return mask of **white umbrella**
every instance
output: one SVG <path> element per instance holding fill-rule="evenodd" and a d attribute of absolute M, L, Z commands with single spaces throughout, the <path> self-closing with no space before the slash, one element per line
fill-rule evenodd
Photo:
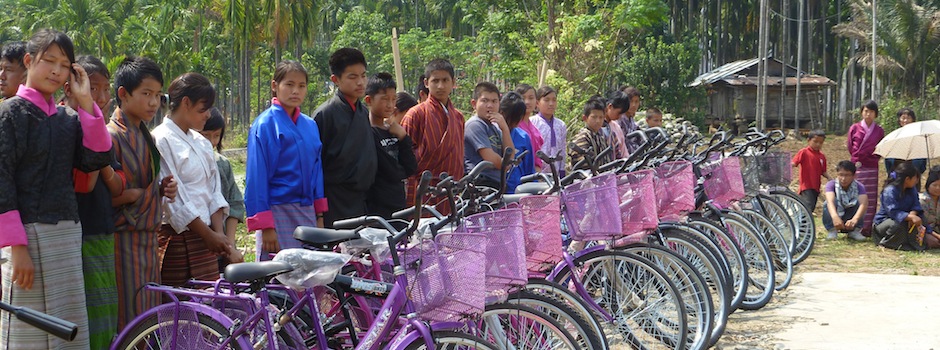
<path fill-rule="evenodd" d="M 885 158 L 893 158 L 907 160 L 925 158 L 929 159 L 940 154 L 940 121 L 936 120 L 926 120 L 928 121 L 915 122 L 907 125 L 892 132 L 883 138 L 876 146 L 874 153 L 880 155 Z"/>

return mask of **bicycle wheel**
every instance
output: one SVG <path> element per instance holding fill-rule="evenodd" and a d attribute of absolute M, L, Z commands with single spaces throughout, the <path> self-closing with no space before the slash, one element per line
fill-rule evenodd
<path fill-rule="evenodd" d="M 621 249 L 625 251 L 637 254 L 651 260 L 666 272 L 678 289 L 682 296 L 688 320 L 688 329 L 686 341 L 686 349 L 703 349 L 709 346 L 712 328 L 717 324 L 717 318 L 723 317 L 726 322 L 727 312 L 724 306 L 716 308 L 713 303 L 710 288 L 705 280 L 687 259 L 675 252 L 664 247 L 640 243 L 635 243 Z"/>
<path fill-rule="evenodd" d="M 797 224 L 794 218 L 790 217 L 784 207 L 772 197 L 760 193 L 756 198 L 761 206 L 759 212 L 763 214 L 777 229 L 786 241 L 791 257 L 795 250 L 797 233 Z"/>
<path fill-rule="evenodd" d="M 607 348 L 603 338 L 594 331 L 588 320 L 583 319 L 579 313 L 562 301 L 547 295 L 525 290 L 520 290 L 510 294 L 506 302 L 509 303 L 523 305 L 530 307 L 547 315 L 554 319 L 566 330 L 573 336 L 579 349 L 592 349 L 599 350 Z"/>
<path fill-rule="evenodd" d="M 771 196 L 781 204 L 789 216 L 793 219 L 797 226 L 794 250 L 791 252 L 794 264 L 799 264 L 809 256 L 813 249 L 816 238 L 816 231 L 815 222 L 811 211 L 803 203 L 797 195 L 788 189 L 779 191 L 772 191 Z"/>
<path fill-rule="evenodd" d="M 435 349 L 442 350 L 469 350 L 473 349 L 482 350 L 504 350 L 478 337 L 468 334 L 450 331 L 433 331 L 432 336 L 434 339 Z M 404 348 L 407 350 L 429 350 L 424 339 L 419 337 Z"/>
<path fill-rule="evenodd" d="M 609 348 L 607 342 L 607 336 L 600 321 L 600 317 L 585 300 L 565 286 L 542 278 L 530 278 L 527 283 L 523 288 L 524 290 L 553 298 L 562 302 L 574 311 L 589 325 L 591 330 L 602 340 L 602 344 L 605 349 Z"/>
<path fill-rule="evenodd" d="M 652 349 L 684 349 L 687 331 L 687 320 L 684 306 L 678 291 L 662 269 L 656 267 L 654 263 L 635 254 L 619 251 L 609 251 L 604 250 L 587 253 L 574 259 L 574 265 L 579 269 L 573 272 L 566 266 L 555 277 L 555 281 L 564 285 L 570 283 L 581 283 L 597 304 L 614 318 L 604 326 L 614 327 L 605 331 L 610 337 L 613 333 L 620 336 L 609 344 L 614 348 L 620 341 L 633 348 Z"/>
<path fill-rule="evenodd" d="M 157 307 L 158 311 L 144 318 L 135 319 L 128 326 L 131 330 L 122 337 L 115 341 L 117 345 L 114 349 L 123 350 L 150 349 L 192 350 L 220 349 L 252 349 L 250 341 L 244 336 L 235 339 L 226 347 L 222 348 L 218 344 L 230 337 L 228 327 L 222 324 L 232 325 L 231 320 L 220 320 L 188 307 L 175 304 L 164 304 Z M 179 322 L 174 321 L 176 310 L 179 309 Z"/>
<path fill-rule="evenodd" d="M 748 276 L 747 265 L 742 251 L 736 239 L 733 238 L 722 225 L 716 222 L 698 215 L 690 215 L 688 222 L 689 225 L 711 235 L 715 240 L 719 248 L 719 252 L 723 254 L 729 265 L 729 270 L 731 274 L 731 298 L 730 302 L 727 306 L 729 314 L 740 307 L 741 303 L 745 299 Z"/>
<path fill-rule="evenodd" d="M 740 308 L 747 310 L 756 310 L 766 305 L 771 299 L 774 289 L 774 277 L 773 260 L 769 248 L 764 240 L 746 218 L 733 211 L 722 212 L 722 221 L 729 233 L 739 243 L 748 266 L 748 280 L 745 297 Z"/>
<path fill-rule="evenodd" d="M 691 226 L 684 224 L 661 225 L 660 232 L 667 247 L 681 256 L 687 259 L 705 280 L 709 287 L 713 301 L 717 300 L 723 303 L 733 296 L 733 276 L 721 269 L 722 263 L 717 262 L 725 257 L 718 250 L 717 244 L 708 237 L 701 231 Z"/>
<path fill-rule="evenodd" d="M 783 236 L 769 220 L 765 216 L 758 212 L 750 209 L 745 209 L 741 214 L 749 219 L 758 230 L 767 243 L 773 258 L 775 279 L 774 289 L 778 291 L 786 288 L 791 283 L 793 272 L 793 268 L 791 256 L 785 240 Z"/>
<path fill-rule="evenodd" d="M 576 340 L 562 325 L 550 316 L 533 308 L 523 305 L 511 303 L 500 303 L 487 305 L 478 323 L 478 328 L 483 339 L 503 349 L 529 350 L 570 349 L 578 349 Z"/>

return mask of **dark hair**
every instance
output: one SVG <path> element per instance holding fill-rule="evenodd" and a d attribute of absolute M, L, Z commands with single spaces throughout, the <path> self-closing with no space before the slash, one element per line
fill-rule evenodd
<path fill-rule="evenodd" d="M 413 96 L 406 92 L 398 92 L 396 96 L 396 110 L 399 112 L 405 112 L 413 107 L 419 103 Z"/>
<path fill-rule="evenodd" d="M 283 60 L 276 65 L 275 72 L 272 80 L 276 83 L 280 83 L 284 78 L 285 80 L 287 74 L 293 72 L 299 72 L 303 74 L 305 78 L 305 82 L 309 83 L 309 77 L 307 71 L 304 67 L 299 61 L 291 60 Z M 272 91 L 272 95 L 277 98 L 276 91 Z"/>
<path fill-rule="evenodd" d="M 386 72 L 381 72 L 373 75 L 369 77 L 365 91 L 365 95 L 369 96 L 373 96 L 381 91 L 388 89 L 396 89 L 397 87 L 392 75 Z"/>
<path fill-rule="evenodd" d="M 70 38 L 64 33 L 50 29 L 41 29 L 34 34 L 26 44 L 26 53 L 30 54 L 33 60 L 37 59 L 49 49 L 54 44 L 60 47 L 71 63 L 75 63 L 74 45 Z"/>
<path fill-rule="evenodd" d="M 196 104 L 202 101 L 207 109 L 213 107 L 216 97 L 216 91 L 209 80 L 204 76 L 198 73 L 188 72 L 178 77 L 171 82 L 168 89 L 170 111 L 176 111 L 181 105 L 184 98 L 188 98 L 192 104 Z"/>
<path fill-rule="evenodd" d="M 89 55 L 81 55 L 76 58 L 76 63 L 80 65 L 86 72 L 89 77 L 94 74 L 99 74 L 106 78 L 110 80 L 111 76 L 107 68 L 103 62 L 99 59 L 93 56 Z"/>
<path fill-rule="evenodd" d="M 911 108 L 901 108 L 897 113 L 897 117 L 899 118 L 904 115 L 908 115 L 912 120 L 913 121 L 917 121 L 916 116 L 914 112 Z"/>
<path fill-rule="evenodd" d="M 606 106 L 605 102 L 602 98 L 598 97 L 593 97 L 587 101 L 584 105 L 583 109 L 583 113 L 582 115 L 586 117 L 590 115 L 591 111 L 595 110 L 599 110 L 603 112 Z"/>
<path fill-rule="evenodd" d="M 420 96 L 420 93 L 423 92 L 427 95 L 429 94 L 429 90 L 426 85 L 425 82 L 426 77 L 425 75 L 421 75 L 418 80 L 417 85 L 415 92 L 416 96 Z"/>
<path fill-rule="evenodd" d="M 606 101 L 608 105 L 612 106 L 613 108 L 621 110 L 622 113 L 627 111 L 630 106 L 630 98 L 624 92 L 620 91 L 615 91 L 609 94 L 609 99 Z"/>
<path fill-rule="evenodd" d="M 0 49 L 0 59 L 6 59 L 7 61 L 19 63 L 20 66 L 26 68 L 23 61 L 26 51 L 26 42 L 20 41 L 15 41 L 13 42 L 9 42 L 3 45 L 2 49 Z"/>
<path fill-rule="evenodd" d="M 839 162 L 838 161 L 836 168 L 837 171 L 841 170 L 845 170 L 850 172 L 855 175 L 857 168 L 854 162 L 848 160 L 844 160 Z"/>
<path fill-rule="evenodd" d="M 495 84 L 488 82 L 483 81 L 477 84 L 473 90 L 472 99 L 477 100 L 483 92 L 490 93 L 495 93 L 498 97 L 500 94 L 499 88 Z"/>
<path fill-rule="evenodd" d="M 530 90 L 531 90 L 536 93 L 536 89 L 530 85 L 523 83 L 518 85 L 517 85 L 514 91 L 520 95 L 523 95 Z"/>
<path fill-rule="evenodd" d="M 921 176 L 917 169 L 910 160 L 905 160 L 896 164 L 893 172 L 886 179 L 884 187 L 893 186 L 897 187 L 902 197 L 906 194 L 903 188 L 903 183 L 906 178 L 915 177 Z"/>
<path fill-rule="evenodd" d="M 146 57 L 128 56 L 118 66 L 114 74 L 114 83 L 115 103 L 121 107 L 121 101 L 118 95 L 119 88 L 122 87 L 130 94 L 141 85 L 144 79 L 151 78 L 157 81 L 162 87 L 164 83 L 163 75 L 159 66 L 153 61 Z"/>
<path fill-rule="evenodd" d="M 499 111 L 503 116 L 510 127 L 515 127 L 525 116 L 527 108 L 522 95 L 514 91 L 510 91 L 503 96 L 500 101 Z"/>
<path fill-rule="evenodd" d="M 815 130 L 810 131 L 808 135 L 808 140 L 811 140 L 817 137 L 821 137 L 825 138 L 826 134 L 824 130 L 819 129 L 815 129 Z"/>
<path fill-rule="evenodd" d="M 332 53 L 329 59 L 329 65 L 332 75 L 339 76 L 344 72 L 347 67 L 358 64 L 362 64 L 366 68 L 367 64 L 363 54 L 360 50 L 346 47 L 339 49 Z"/>
<path fill-rule="evenodd" d="M 437 58 L 432 60 L 426 65 L 425 69 L 424 78 L 426 79 L 430 78 L 432 72 L 437 71 L 445 71 L 449 74 L 452 79 L 455 79 L 455 69 L 452 63 L 445 59 L 441 58 Z"/>
<path fill-rule="evenodd" d="M 940 180 L 940 166 L 935 166 L 929 170 L 927 178 L 925 182 L 924 191 L 927 192 L 930 185 L 932 183 L 936 181 Z"/>
<path fill-rule="evenodd" d="M 546 96 L 553 93 L 557 95 L 557 89 L 556 91 L 553 87 L 545 85 L 539 88 L 536 92 L 536 100 L 540 100 Z"/>
<path fill-rule="evenodd" d="M 647 119 L 651 117 L 653 115 L 658 115 L 662 116 L 663 114 L 661 110 L 655 107 L 651 107 L 647 109 L 646 113 L 646 117 Z"/>
<path fill-rule="evenodd" d="M 628 99 L 632 99 L 634 97 L 640 97 L 641 95 L 638 89 L 634 87 L 630 86 L 626 86 L 621 88 L 621 91 L 626 94 Z"/>
<path fill-rule="evenodd" d="M 876 118 L 880 115 L 879 112 L 878 105 L 874 100 L 870 100 L 862 104 L 860 111 L 861 110 L 866 109 L 866 108 L 874 112 L 875 112 Z"/>
<path fill-rule="evenodd" d="M 209 112 L 210 112 L 210 116 L 202 130 L 205 131 L 210 131 L 221 130 L 220 135 L 220 140 L 216 147 L 217 151 L 221 152 L 223 148 L 222 145 L 222 139 L 224 139 L 226 122 L 224 117 L 221 111 L 216 107 L 212 107 Z"/>

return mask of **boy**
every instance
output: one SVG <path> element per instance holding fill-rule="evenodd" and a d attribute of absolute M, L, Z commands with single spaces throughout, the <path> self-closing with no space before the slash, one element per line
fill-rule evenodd
<path fill-rule="evenodd" d="M 475 86 L 471 103 L 475 114 L 465 123 L 464 154 L 466 171 L 469 171 L 479 163 L 483 161 L 490 161 L 495 167 L 483 171 L 475 183 L 479 185 L 497 189 L 501 189 L 500 176 L 500 170 L 502 166 L 502 156 L 506 149 L 515 149 L 512 140 L 511 129 L 504 118 L 498 111 L 500 101 L 498 87 L 488 82 L 481 82 Z"/>
<path fill-rule="evenodd" d="M 825 155 L 820 151 L 826 136 L 824 131 L 820 130 L 814 130 L 809 134 L 808 141 L 808 146 L 802 149 L 793 157 L 791 162 L 794 167 L 799 167 L 799 193 L 804 204 L 810 211 L 814 211 L 816 206 L 821 185 L 820 178 L 821 177 L 831 180 L 826 171 L 827 163 Z"/>
<path fill-rule="evenodd" d="M 115 157 L 122 166 L 126 177 L 126 188 L 120 196 L 112 198 L 112 204 L 115 208 L 115 259 L 119 308 L 119 327 L 121 328 L 142 312 L 157 306 L 161 303 L 161 296 L 156 293 L 138 293 L 145 284 L 151 282 L 160 283 L 160 262 L 158 258 L 157 236 L 161 226 L 163 213 L 162 198 L 176 199 L 176 183 L 172 176 L 158 178 L 161 158 L 146 123 L 152 120 L 161 104 L 163 76 L 159 66 L 150 59 L 132 56 L 125 59 L 116 69 L 114 81 L 116 108 L 108 125 L 113 141 Z"/>
<path fill-rule="evenodd" d="M 366 88 L 364 101 L 369 109 L 369 116 L 375 143 L 377 158 L 377 170 L 374 183 L 369 190 L 366 203 L 368 208 L 369 215 L 376 215 L 385 218 L 390 218 L 391 214 L 408 206 L 405 200 L 404 180 L 413 174 L 417 168 L 417 162 L 412 149 L 413 142 L 399 123 L 396 113 L 396 84 L 392 77 L 389 73 L 379 73 L 370 77 Z"/>
<path fill-rule="evenodd" d="M 568 152 L 570 163 L 572 169 L 591 169 L 591 163 L 589 162 L 576 166 L 581 160 L 585 158 L 586 152 L 596 155 L 609 147 L 609 143 L 602 133 L 601 130 L 606 119 L 605 114 L 605 106 L 599 99 L 591 99 L 585 103 L 583 111 L 582 119 L 585 123 L 585 127 L 578 131 L 572 142 L 575 147 L 569 147 Z M 605 164 L 612 161 L 611 155 L 598 159 L 591 159 L 597 164 Z"/>
<path fill-rule="evenodd" d="M 334 221 L 353 217 L 363 216 L 367 213 L 366 202 L 367 192 L 374 182 L 377 166 L 376 151 L 369 119 L 369 111 L 360 99 L 364 94 L 367 80 L 366 71 L 367 65 L 363 54 L 359 50 L 351 48 L 342 48 L 332 54 L 329 61 L 331 80 L 338 87 L 335 96 L 319 106 L 313 115 L 321 137 L 325 195 L 330 209 L 323 214 L 324 227 L 332 227 Z"/>
<path fill-rule="evenodd" d="M 15 96 L 19 85 L 25 83 L 27 71 L 23 61 L 26 51 L 26 43 L 21 41 L 6 43 L 0 51 L 0 99 L 9 98 Z"/>
<path fill-rule="evenodd" d="M 861 229 L 864 225 L 863 216 L 868 206 L 868 198 L 865 187 L 860 183 L 855 181 L 856 167 L 853 162 L 845 160 L 839 162 L 836 168 L 837 178 L 828 182 L 825 187 L 825 199 L 826 205 L 823 211 L 823 223 L 828 232 L 827 239 L 836 239 L 838 232 L 848 232 L 847 236 L 853 240 L 862 241 L 866 239 L 861 233 Z"/>
<path fill-rule="evenodd" d="M 662 127 L 663 123 L 663 113 L 658 108 L 652 107 L 646 110 L 646 114 L 645 121 L 647 125 L 647 128 Z"/>
<path fill-rule="evenodd" d="M 458 179 L 464 176 L 464 118 L 462 113 L 453 106 L 450 95 L 456 85 L 454 65 L 444 59 L 434 59 L 428 63 L 425 69 L 425 84 L 430 92 L 427 100 L 410 109 L 405 115 L 401 123 L 407 134 L 413 138 L 415 154 L 418 161 L 418 168 L 415 174 L 409 178 L 406 184 L 408 204 L 413 203 L 415 187 L 418 183 L 418 175 L 426 170 L 431 171 L 434 178 L 438 178 L 444 172 Z M 443 213 L 449 213 L 450 209 L 447 205 L 447 201 L 442 201 L 442 205 L 438 209 Z M 432 186 L 437 180 L 432 180 Z"/>

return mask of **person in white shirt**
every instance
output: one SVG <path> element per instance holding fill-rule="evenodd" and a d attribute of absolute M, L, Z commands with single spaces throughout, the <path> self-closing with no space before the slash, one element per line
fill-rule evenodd
<path fill-rule="evenodd" d="M 203 128 L 210 115 L 209 111 L 215 100 L 216 92 L 207 78 L 197 73 L 186 73 L 172 81 L 169 87 L 169 114 L 162 124 L 154 129 L 152 134 L 161 157 L 160 176 L 172 176 L 178 183 L 178 194 L 175 200 L 167 202 L 162 228 L 158 240 L 162 265 L 161 270 L 162 284 L 180 286 L 190 279 L 205 280 L 216 280 L 219 276 L 217 257 L 223 255 L 233 262 L 239 262 L 243 260 L 233 241 L 226 236 L 223 230 L 223 221 L 227 214 L 229 206 L 222 193 L 220 177 L 210 142 L 198 132 Z"/>

